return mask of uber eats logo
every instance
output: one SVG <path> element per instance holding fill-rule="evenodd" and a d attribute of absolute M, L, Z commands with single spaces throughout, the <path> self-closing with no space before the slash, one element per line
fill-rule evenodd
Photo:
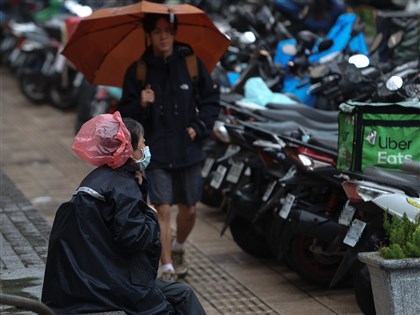
<path fill-rule="evenodd" d="M 377 134 L 376 130 L 370 130 L 365 138 L 365 139 L 372 147 L 377 145 L 377 155 L 376 162 L 379 164 L 392 164 L 396 165 L 401 164 L 405 161 L 412 161 L 414 157 L 410 154 L 410 150 L 413 145 L 412 140 L 404 139 L 404 136 L 395 137 L 394 135 L 383 135 Z"/>

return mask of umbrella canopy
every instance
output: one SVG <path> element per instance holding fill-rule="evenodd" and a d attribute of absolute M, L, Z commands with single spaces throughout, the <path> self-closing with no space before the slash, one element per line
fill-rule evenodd
<path fill-rule="evenodd" d="M 95 12 L 81 21 L 65 47 L 62 53 L 92 84 L 115 86 L 122 86 L 125 72 L 130 65 L 141 57 L 146 48 L 145 34 L 142 25 L 142 19 L 146 13 L 167 14 L 174 13 L 178 22 L 178 27 L 175 40 L 188 44 L 193 48 L 194 52 L 203 62 L 207 68 L 211 72 L 227 48 L 230 44 L 230 40 L 216 28 L 205 12 L 191 5 L 184 4 L 169 5 L 143 1 L 135 4 L 121 7 L 101 9 Z"/>

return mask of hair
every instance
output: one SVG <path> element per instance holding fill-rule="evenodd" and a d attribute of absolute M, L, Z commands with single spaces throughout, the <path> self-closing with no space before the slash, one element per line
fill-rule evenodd
<path fill-rule="evenodd" d="M 142 124 L 135 120 L 131 118 L 123 118 L 123 122 L 128 130 L 130 134 L 131 138 L 131 144 L 134 150 L 138 148 L 138 144 L 139 138 L 140 135 L 144 135 L 144 128 Z"/>
<path fill-rule="evenodd" d="M 161 18 L 165 19 L 168 23 L 172 24 L 173 30 L 175 33 L 177 29 L 177 20 L 176 15 L 173 15 L 174 19 L 173 23 L 171 23 L 170 18 L 170 14 L 158 14 L 150 13 L 145 15 L 142 22 L 143 22 L 143 28 L 146 33 L 150 33 L 155 29 L 157 21 Z"/>

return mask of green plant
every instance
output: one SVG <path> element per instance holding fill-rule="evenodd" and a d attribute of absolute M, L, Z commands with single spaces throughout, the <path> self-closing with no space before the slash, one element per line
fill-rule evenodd
<path fill-rule="evenodd" d="M 410 221 L 405 213 L 401 219 L 396 216 L 392 216 L 390 220 L 388 213 L 385 214 L 384 227 L 385 231 L 389 239 L 389 245 L 380 248 L 379 251 L 380 256 L 386 259 L 420 258 L 420 215 L 417 216 L 415 222 Z"/>

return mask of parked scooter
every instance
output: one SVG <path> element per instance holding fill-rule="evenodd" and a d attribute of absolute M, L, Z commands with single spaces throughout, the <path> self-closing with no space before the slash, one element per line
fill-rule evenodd
<path fill-rule="evenodd" d="M 288 256 L 287 262 L 306 280 L 322 285 L 327 285 L 339 264 L 341 257 L 340 252 L 327 252 L 328 244 L 335 236 L 328 227 L 331 225 L 335 228 L 334 220 L 346 199 L 341 187 L 341 182 L 333 177 L 337 172 L 334 167 L 333 151 L 291 137 L 274 134 L 260 126 L 256 126 L 250 123 L 244 123 L 246 129 L 254 135 L 254 141 L 249 135 L 245 137 L 253 143 L 259 153 L 262 166 L 255 163 L 251 170 L 250 181 L 232 191 L 224 229 L 229 226 L 234 239 L 243 250 L 258 257 L 276 257 L 278 260 Z M 325 185 L 320 185 L 321 180 Z"/>
<path fill-rule="evenodd" d="M 241 167 L 240 160 L 235 164 L 234 155 L 239 156 L 244 153 L 240 148 L 242 144 L 246 150 L 253 146 L 241 140 L 241 122 L 246 121 L 250 121 L 261 122 L 264 126 L 265 122 L 270 122 L 269 126 L 279 133 L 295 131 L 302 127 L 309 131 L 317 133 L 316 129 L 326 130 L 330 133 L 336 133 L 338 128 L 337 121 L 337 112 L 332 112 L 313 109 L 301 104 L 288 105 L 271 103 L 267 104 L 267 109 L 264 109 L 260 106 L 253 109 L 234 101 L 239 99 L 230 93 L 231 100 L 228 103 L 228 95 L 224 95 L 221 104 L 224 109 L 214 127 L 211 141 L 206 145 L 207 158 L 203 168 L 203 177 L 205 182 L 202 201 L 206 204 L 212 206 L 221 206 L 228 189 L 239 180 L 237 176 L 234 177 L 234 182 L 228 183 L 224 180 L 230 169 L 236 165 L 232 172 L 239 171 L 249 174 L 249 170 Z"/>
<path fill-rule="evenodd" d="M 383 226 L 385 215 L 402 218 L 403 214 L 407 215 L 408 219 L 414 222 L 420 211 L 420 161 L 402 163 L 401 170 L 388 170 L 375 167 L 366 167 L 363 173 L 353 172 L 345 172 L 347 179 L 342 185 L 349 199 L 347 211 L 341 215 L 350 224 L 343 242 L 347 246 L 347 250 L 336 276 L 335 282 L 344 273 L 351 271 L 353 275 L 356 300 L 361 310 L 366 314 L 375 314 L 373 299 L 367 267 L 358 261 L 357 254 L 361 252 L 377 250 L 380 246 L 387 244 L 387 238 Z"/>
<path fill-rule="evenodd" d="M 77 114 L 75 128 L 75 133 L 77 133 L 82 125 L 87 121 L 98 115 L 107 113 L 111 114 L 115 112 L 119 101 L 121 99 L 122 91 L 120 87 L 100 86 L 91 85 L 87 80 L 84 80 L 80 89 L 80 93 L 77 99 Z"/>
<path fill-rule="evenodd" d="M 363 30 L 363 24 L 358 22 L 356 14 L 342 14 L 337 20 L 335 24 L 329 31 L 327 35 L 323 38 L 312 32 L 306 30 L 299 32 L 295 39 L 289 39 L 279 42 L 276 53 L 273 59 L 275 63 L 281 65 L 286 73 L 283 78 L 281 92 L 292 94 L 298 98 L 300 102 L 310 106 L 330 110 L 336 110 L 337 105 L 328 107 L 323 105 L 321 101 L 317 99 L 317 95 L 309 93 L 311 81 L 310 76 L 312 73 L 312 69 L 330 62 L 337 59 L 341 56 L 346 56 L 349 52 L 367 54 L 367 49 L 364 37 L 361 31 Z"/>
<path fill-rule="evenodd" d="M 34 15 L 34 23 L 31 29 L 20 32 L 18 41 L 9 57 L 9 62 L 12 68 L 17 70 L 17 79 L 22 92 L 28 99 L 35 103 L 50 102 L 55 108 L 64 109 L 74 107 L 80 86 L 84 79 L 83 75 L 67 62 L 61 51 L 66 42 L 82 18 L 92 13 L 92 9 L 88 6 L 80 5 L 77 1 L 67 0 L 65 1 L 52 1 L 48 7 Z"/>
<path fill-rule="evenodd" d="M 235 100 L 237 100 L 241 97 L 233 94 L 226 94 L 222 96 L 220 103 L 223 109 L 220 114 L 218 119 L 215 123 L 210 137 L 205 142 L 203 148 L 207 156 L 202 171 L 202 176 L 204 180 L 204 184 L 201 201 L 205 204 L 214 207 L 219 207 L 223 208 L 226 204 L 225 195 L 226 185 L 222 185 L 225 176 L 232 163 L 232 157 L 240 153 L 240 147 L 236 144 L 232 143 L 230 136 L 226 127 L 226 124 L 233 126 L 240 120 L 247 120 L 266 121 L 267 119 L 256 114 L 251 110 L 235 104 Z"/>

